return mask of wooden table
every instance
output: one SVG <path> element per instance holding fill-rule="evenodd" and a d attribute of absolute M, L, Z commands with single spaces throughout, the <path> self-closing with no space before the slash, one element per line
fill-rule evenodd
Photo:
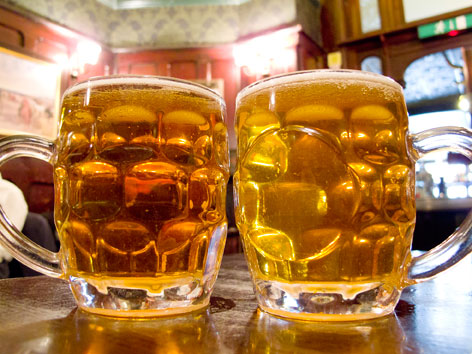
<path fill-rule="evenodd" d="M 42 276 L 29 278 L 0 280 L 0 353 L 179 353 L 436 353 L 472 353 L 472 261 L 470 257 L 454 268 L 431 281 L 405 289 L 395 315 L 371 321 L 343 323 L 321 323 L 293 322 L 277 318 L 258 311 L 244 258 L 241 254 L 225 255 L 209 309 L 203 312 L 179 317 L 137 321 L 117 320 L 90 315 L 77 310 L 67 284 L 63 281 Z"/>

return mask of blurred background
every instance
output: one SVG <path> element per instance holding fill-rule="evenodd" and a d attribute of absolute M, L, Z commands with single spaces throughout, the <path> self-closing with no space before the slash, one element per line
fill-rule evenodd
<path fill-rule="evenodd" d="M 410 119 L 410 131 L 414 133 L 430 128 L 451 125 L 471 128 L 472 4 L 470 0 L 159 0 L 0 0 L 0 136 L 23 132 L 54 138 L 61 94 L 73 84 L 93 76 L 117 74 L 140 74 L 170 76 L 199 82 L 219 92 L 227 102 L 231 157 L 234 169 L 236 143 L 233 125 L 236 94 L 243 88 L 258 79 L 297 70 L 327 68 L 361 69 L 390 76 L 404 87 Z M 428 249 L 441 242 L 463 219 L 472 205 L 472 170 L 469 159 L 446 152 L 428 155 L 417 163 L 417 225 L 413 246 L 417 249 Z M 51 166 L 38 160 L 19 158 L 4 165 L 0 171 L 4 179 L 11 181 L 23 191 L 30 212 L 44 216 L 54 233 L 52 217 L 54 192 Z M 226 253 L 242 251 L 230 205 L 228 214 L 232 228 L 227 244 Z"/>

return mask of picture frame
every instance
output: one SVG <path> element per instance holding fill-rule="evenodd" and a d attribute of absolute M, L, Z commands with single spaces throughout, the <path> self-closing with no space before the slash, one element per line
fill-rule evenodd
<path fill-rule="evenodd" d="M 0 135 L 28 134 L 54 139 L 56 135 L 60 100 L 60 90 L 62 70 L 58 64 L 26 55 L 0 46 Z"/>

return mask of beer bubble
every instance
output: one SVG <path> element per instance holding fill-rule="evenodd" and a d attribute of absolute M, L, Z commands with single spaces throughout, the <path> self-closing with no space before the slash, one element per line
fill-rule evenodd
<path fill-rule="evenodd" d="M 415 214 L 414 197 L 414 192 L 411 181 L 413 179 L 412 175 L 412 171 L 408 166 L 400 164 L 399 165 L 395 165 L 386 170 L 383 177 L 385 186 L 384 189 L 384 207 L 388 216 L 394 221 L 399 222 L 411 222 L 414 218 Z"/>
<path fill-rule="evenodd" d="M 411 175 L 412 174 L 411 170 L 408 166 L 401 164 L 390 167 L 386 170 L 383 177 L 385 181 L 398 184 L 406 185 L 410 183 Z"/>
<path fill-rule="evenodd" d="M 90 272 L 96 271 L 93 260 L 96 250 L 95 244 L 92 232 L 86 224 L 76 221 L 66 221 L 61 229 L 61 241 L 64 247 L 60 248 L 65 252 L 65 257 L 71 264 L 71 266 Z"/>
<path fill-rule="evenodd" d="M 294 239 L 295 259 L 298 260 L 313 260 L 322 258 L 328 255 L 338 247 L 338 241 L 341 236 L 341 230 L 336 228 L 318 228 L 304 231 L 297 239 Z"/>
<path fill-rule="evenodd" d="M 393 115 L 388 109 L 383 106 L 379 105 L 375 105 L 366 105 L 358 107 L 352 110 L 351 116 L 351 120 L 359 122 L 362 121 L 367 121 L 385 124 L 385 123 L 390 124 L 395 121 L 395 117 Z"/>
<path fill-rule="evenodd" d="M 279 131 L 271 131 L 258 137 L 253 143 L 241 162 L 242 174 L 249 174 L 251 177 L 245 177 L 257 182 L 266 182 L 275 180 L 286 172 L 288 162 L 287 161 L 288 150 L 287 147 L 279 136 Z"/>
<path fill-rule="evenodd" d="M 353 162 L 348 164 L 358 177 L 360 182 L 360 187 L 361 199 L 358 211 L 361 213 L 360 220 L 363 223 L 372 219 L 376 215 L 378 210 L 381 208 L 382 196 L 382 189 L 381 178 L 375 166 L 364 162 Z"/>
<path fill-rule="evenodd" d="M 124 199 L 126 207 L 131 214 L 139 218 L 153 218 L 157 220 L 166 220 L 181 215 L 186 208 L 187 202 L 187 182 L 188 178 L 186 173 L 175 165 L 164 162 L 144 162 L 133 166 L 124 178 Z"/>
<path fill-rule="evenodd" d="M 197 219 L 188 218 L 183 220 L 175 220 L 165 223 L 159 233 L 157 247 L 162 259 L 161 266 L 161 271 L 165 272 L 178 271 L 188 271 L 194 261 L 189 259 L 189 258 L 194 240 L 199 244 L 201 237 L 197 237 L 201 231 L 201 222 Z"/>
<path fill-rule="evenodd" d="M 121 177 L 116 167 L 108 163 L 96 161 L 75 164 L 71 171 L 70 176 L 70 183 L 71 189 L 70 202 L 73 213 L 86 219 L 98 220 L 108 218 L 117 214 L 121 208 L 122 193 L 121 184 Z"/>
<path fill-rule="evenodd" d="M 330 189 L 328 193 L 327 203 L 329 208 L 329 212 L 328 217 L 335 221 L 342 221 L 340 222 L 351 220 L 354 215 L 357 211 L 361 202 L 362 196 L 359 182 L 351 175 L 347 174 L 348 178 Z"/>
<path fill-rule="evenodd" d="M 215 158 L 216 161 L 219 166 L 225 169 L 229 169 L 229 165 L 228 138 L 228 131 L 226 126 L 223 122 L 219 122 L 214 125 L 213 140 L 213 146 Z"/>
<path fill-rule="evenodd" d="M 139 223 L 131 221 L 122 220 L 120 221 L 115 221 L 104 225 L 100 232 L 101 238 L 101 243 L 111 250 L 111 251 L 116 250 L 117 253 L 128 253 L 142 250 L 148 246 L 152 239 L 150 233 L 146 228 L 146 227 Z"/>
<path fill-rule="evenodd" d="M 354 268 L 358 278 L 376 276 L 392 272 L 394 261 L 396 260 L 392 257 L 385 256 L 393 254 L 396 242 L 399 238 L 400 234 L 398 229 L 395 225 L 387 223 L 380 223 L 367 226 L 361 230 L 358 236 L 354 237 L 353 244 L 353 254 L 356 260 Z"/>
<path fill-rule="evenodd" d="M 122 105 L 115 107 L 111 108 L 103 112 L 98 118 L 98 122 L 117 123 L 121 122 L 130 123 L 143 122 L 152 123 L 156 121 L 156 115 L 151 111 L 141 106 L 129 105 Z"/>
<path fill-rule="evenodd" d="M 197 166 L 201 166 L 207 163 L 211 158 L 212 151 L 211 140 L 210 136 L 206 135 L 203 135 L 196 140 L 194 146 L 194 155 L 195 165 Z"/>
<path fill-rule="evenodd" d="M 82 161 L 86 159 L 89 155 L 92 150 L 92 143 L 84 134 L 71 131 L 66 135 L 65 140 L 60 143 L 64 149 L 63 155 L 65 153 L 67 157 L 66 159 L 67 163 L 71 165 Z"/>
<path fill-rule="evenodd" d="M 193 160 L 193 150 L 192 143 L 188 140 L 183 137 L 173 138 L 167 139 L 164 150 L 166 157 L 173 161 L 177 163 L 186 164 L 191 164 Z"/>
<path fill-rule="evenodd" d="M 318 121 L 339 121 L 344 119 L 344 115 L 342 111 L 338 108 L 330 105 L 325 105 L 319 104 L 317 105 L 311 105 L 299 106 L 288 111 L 283 121 L 285 125 L 301 125 L 309 127 L 316 123 Z"/>
<path fill-rule="evenodd" d="M 157 245 L 158 252 L 162 254 L 166 252 L 175 251 L 181 248 L 185 244 L 189 242 L 197 235 L 199 228 L 201 224 L 198 220 L 189 218 L 191 219 L 177 220 L 172 220 L 165 223 L 161 229 L 159 233 Z"/>
<path fill-rule="evenodd" d="M 156 128 L 158 124 L 158 116 L 153 112 L 141 106 L 127 105 L 122 105 L 103 111 L 97 118 L 97 134 L 100 140 L 106 142 L 106 135 L 110 136 L 111 133 L 123 138 L 127 143 L 138 137 L 147 135 L 154 136 Z M 129 129 L 132 124 L 133 129 Z"/>
<path fill-rule="evenodd" d="M 149 159 L 156 156 L 154 149 L 145 146 L 135 145 L 118 145 L 116 146 L 111 146 L 104 149 L 99 152 L 100 157 L 111 162 L 118 161 L 121 163 L 128 163 L 141 161 Z"/>
<path fill-rule="evenodd" d="M 75 111 L 71 114 L 65 114 L 62 119 L 62 124 L 65 124 L 69 126 L 81 127 L 81 126 L 89 128 L 94 123 L 95 119 L 95 117 L 91 112 L 83 110 L 79 110 Z"/>
<path fill-rule="evenodd" d="M 369 164 L 362 162 L 352 162 L 348 164 L 354 171 L 361 180 L 366 181 L 372 181 L 379 177 L 375 167 Z"/>
<path fill-rule="evenodd" d="M 105 132 L 101 137 L 100 141 L 99 142 L 99 147 L 103 149 L 111 146 L 120 145 L 124 143 L 126 143 L 126 139 L 112 132 Z"/>
<path fill-rule="evenodd" d="M 239 148 L 242 153 L 253 143 L 254 139 L 263 133 L 269 130 L 281 128 L 280 127 L 279 119 L 275 113 L 260 109 L 258 109 L 254 112 L 244 112 L 240 113 L 238 120 L 240 122 L 238 131 L 239 139 Z"/>
<path fill-rule="evenodd" d="M 183 110 L 173 111 L 168 113 L 163 116 L 162 121 L 164 125 L 171 124 L 182 124 L 194 126 L 203 126 L 208 123 L 206 119 L 200 114 L 195 112 Z"/>
<path fill-rule="evenodd" d="M 360 231 L 358 239 L 360 240 L 364 240 L 368 242 L 373 242 L 381 239 L 385 237 L 392 237 L 398 235 L 398 230 L 396 226 L 392 224 L 386 223 L 378 223 L 380 224 L 375 224 L 368 226 Z"/>
<path fill-rule="evenodd" d="M 322 189 L 317 185 L 313 183 L 304 183 L 303 182 L 284 182 L 259 184 L 259 196 L 260 200 L 257 206 L 257 224 L 265 227 L 272 228 L 286 232 L 291 231 L 294 239 L 303 231 L 316 227 L 320 227 L 328 221 L 327 213 L 329 206 L 326 191 Z"/>
<path fill-rule="evenodd" d="M 354 150 L 358 156 L 374 164 L 382 164 L 391 163 L 397 161 L 399 157 L 398 153 L 398 122 L 392 112 L 383 106 L 379 105 L 365 105 L 354 109 L 351 114 L 350 118 L 351 122 Z"/>
<path fill-rule="evenodd" d="M 344 118 L 344 113 L 338 108 L 330 105 L 316 104 L 300 106 L 288 111 L 283 120 L 283 126 L 294 125 L 298 125 L 315 129 L 321 130 L 325 138 L 330 139 L 340 150 L 341 146 L 341 142 L 342 134 L 346 132 L 347 128 L 347 122 Z"/>
<path fill-rule="evenodd" d="M 177 110 L 165 114 L 162 119 L 162 130 L 161 134 L 164 142 L 163 151 L 167 158 L 177 163 L 188 165 L 201 166 L 207 162 L 211 157 L 210 132 L 210 125 L 208 120 L 203 116 L 195 112 L 182 110 Z"/>
<path fill-rule="evenodd" d="M 68 174 L 66 169 L 62 167 L 56 167 L 54 170 L 55 192 L 55 199 L 54 210 L 55 220 L 57 224 L 58 229 L 60 230 L 62 226 L 62 220 L 66 220 L 65 219 L 69 212 L 69 203 L 67 202 L 69 199 L 69 187 Z"/>
<path fill-rule="evenodd" d="M 263 254 L 275 260 L 295 260 L 296 258 L 291 239 L 284 233 L 278 230 L 269 228 L 256 228 L 248 232 L 248 237 L 251 241 L 256 249 Z"/>
<path fill-rule="evenodd" d="M 189 201 L 189 212 L 194 215 L 198 215 L 202 220 L 210 223 L 214 223 L 222 220 L 225 208 L 225 193 L 226 179 L 223 173 L 219 170 L 207 168 L 203 168 L 193 172 L 189 180 L 189 189 L 188 193 Z"/>

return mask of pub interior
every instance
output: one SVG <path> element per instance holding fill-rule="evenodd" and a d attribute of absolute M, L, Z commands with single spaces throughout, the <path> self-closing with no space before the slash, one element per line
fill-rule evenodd
<path fill-rule="evenodd" d="M 468 0 L 166 0 L 0 0 L 0 135 L 35 134 L 54 140 L 61 96 L 71 86 L 92 77 L 120 74 L 165 76 L 197 82 L 218 92 L 226 101 L 231 175 L 235 172 L 237 145 L 235 130 L 235 103 L 238 92 L 260 79 L 301 70 L 322 69 L 356 69 L 386 75 L 403 86 L 412 134 L 444 125 L 472 128 L 472 3 Z M 472 345 L 469 336 L 472 329 L 472 297 L 471 258 L 465 259 L 448 278 L 405 293 L 396 309 L 396 317 L 387 317 L 378 323 L 357 325 L 338 324 L 336 328 L 324 323 L 317 328 L 297 322 L 291 323 L 256 310 L 249 279 L 242 257 L 243 247 L 235 224 L 232 183 L 227 189 L 226 208 L 229 226 L 222 266 L 209 312 L 198 318 L 168 319 L 158 324 L 112 322 L 108 319 L 90 318 L 75 311 L 66 287 L 43 277 L 26 278 L 39 292 L 58 287 L 53 301 L 61 303 L 57 310 L 46 310 L 44 304 L 28 318 L 20 313 L 33 292 L 25 282 L 14 291 L 13 280 L 0 287 L 0 318 L 19 317 L 0 326 L 0 353 L 33 352 L 124 352 L 137 348 L 136 352 L 197 353 L 204 352 L 279 353 L 332 352 L 361 353 L 376 352 L 471 353 Z M 465 219 L 472 205 L 472 169 L 470 160 L 456 153 L 437 152 L 420 159 L 416 165 L 416 224 L 412 248 L 418 251 L 427 251 L 444 241 Z M 18 157 L 0 167 L 1 178 L 14 183 L 23 193 L 29 210 L 23 232 L 53 252 L 59 249 L 53 218 L 54 204 L 53 168 L 48 163 L 28 157 Z M 13 260 L 4 259 L 4 277 L 21 278 L 39 274 Z M 430 297 L 440 302 L 452 301 L 450 305 L 422 307 L 419 302 L 430 303 Z M 20 288 L 26 298 L 13 305 L 10 298 Z M 137 340 L 126 343 L 122 338 L 129 336 Z M 37 99 L 38 89 L 48 99 Z"/>

